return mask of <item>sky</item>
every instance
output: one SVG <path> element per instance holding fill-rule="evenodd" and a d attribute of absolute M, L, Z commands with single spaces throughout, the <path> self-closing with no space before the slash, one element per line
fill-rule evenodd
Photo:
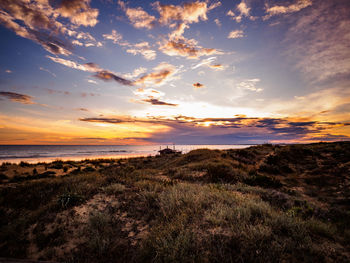
<path fill-rule="evenodd" d="M 165 1 L 79 0 L 0 0 L 0 144 L 109 144 L 113 145 L 178 144 L 243 144 L 276 143 L 301 143 L 350 140 L 350 2 L 346 0 L 233 0 Z"/>

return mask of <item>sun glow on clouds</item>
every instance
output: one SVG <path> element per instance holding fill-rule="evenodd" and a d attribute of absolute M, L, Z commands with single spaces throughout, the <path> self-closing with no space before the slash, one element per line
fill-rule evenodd
<path fill-rule="evenodd" d="M 68 0 L 59 1 L 35 0 L 2 0 L 0 4 L 0 25 L 8 30 L 3 33 L 5 38 L 12 32 L 21 38 L 11 38 L 15 45 L 3 45 L 8 49 L 1 54 L 0 98 L 3 112 L 0 117 L 0 143 L 70 143 L 85 144 L 96 143 L 139 144 L 165 142 L 202 143 L 239 143 L 272 141 L 277 142 L 293 142 L 349 139 L 350 132 L 349 53 L 350 34 L 349 3 L 342 0 L 316 2 L 311 0 L 271 1 L 264 5 L 255 1 L 187 1 L 175 4 L 164 1 L 112 1 Z M 44 49 L 39 50 L 29 47 L 30 59 L 17 48 L 26 45 L 19 41 L 32 41 Z"/>

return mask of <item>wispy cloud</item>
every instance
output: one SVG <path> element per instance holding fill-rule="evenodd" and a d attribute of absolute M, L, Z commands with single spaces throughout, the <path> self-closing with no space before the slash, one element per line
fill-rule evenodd
<path fill-rule="evenodd" d="M 57 77 L 56 74 L 47 69 L 43 67 L 39 67 L 40 70 L 43 71 L 44 71 L 50 74 L 54 77 Z"/>
<path fill-rule="evenodd" d="M 179 105 L 177 104 L 175 104 L 167 102 L 162 101 L 156 98 L 151 98 L 153 97 L 146 99 L 141 100 L 144 102 L 149 103 L 153 105 L 168 106 L 172 106 L 174 107 Z"/>
<path fill-rule="evenodd" d="M 154 60 L 156 57 L 156 51 L 152 49 L 151 48 L 149 43 L 145 41 L 136 44 L 132 44 L 125 40 L 124 40 L 122 35 L 115 30 L 114 31 L 113 29 L 111 34 L 103 34 L 103 37 L 108 40 L 112 40 L 114 44 L 117 44 L 123 47 L 126 51 L 128 53 L 135 55 L 139 54 L 143 56 L 146 60 Z"/>
<path fill-rule="evenodd" d="M 103 70 L 96 65 L 97 64 L 92 63 L 80 64 L 76 62 L 69 60 L 56 57 L 54 57 L 47 55 L 46 57 L 55 62 L 71 68 L 83 71 L 94 72 L 98 71 L 102 71 Z"/>
<path fill-rule="evenodd" d="M 197 69 L 197 68 L 205 66 L 216 70 L 223 70 L 225 67 L 221 64 L 220 63 L 212 64 L 216 59 L 216 57 L 209 57 L 211 58 L 204 59 L 200 62 L 192 67 L 192 69 Z"/>
<path fill-rule="evenodd" d="M 287 32 L 285 40 L 287 47 L 286 52 L 290 59 L 296 63 L 296 67 L 304 74 L 306 78 L 313 82 L 317 82 L 326 81 L 335 77 L 348 76 L 350 73 L 350 49 L 349 45 L 350 41 L 350 20 L 349 16 L 350 8 L 348 4 L 341 0 L 327 1 L 318 4 L 307 10 L 302 15 L 297 15 L 292 19 L 293 25 Z"/>
<path fill-rule="evenodd" d="M 260 79 L 250 79 L 242 81 L 241 82 L 237 84 L 237 86 L 238 88 L 251 91 L 260 92 L 264 89 L 260 88 L 258 88 L 257 85 L 260 81 Z"/>
<path fill-rule="evenodd" d="M 303 9 L 312 5 L 312 0 L 297 0 L 294 4 L 286 5 L 288 6 L 280 5 L 276 5 L 269 7 L 270 6 L 266 6 L 266 11 L 267 15 L 264 16 L 263 19 L 266 20 L 273 16 L 284 14 L 297 12 Z"/>
<path fill-rule="evenodd" d="M 134 85 L 133 81 L 128 80 L 120 76 L 118 76 L 114 73 L 110 71 L 100 68 L 97 64 L 93 63 L 90 63 L 80 64 L 76 62 L 69 60 L 55 57 L 47 56 L 50 59 L 55 62 L 71 68 L 83 71 L 97 73 L 93 76 L 101 80 L 106 81 L 115 81 L 123 85 L 130 86 Z"/>
<path fill-rule="evenodd" d="M 111 33 L 112 34 L 103 34 L 103 38 L 107 40 L 112 40 L 114 44 L 128 45 L 127 44 L 129 43 L 124 44 L 122 35 L 115 30 L 113 29 Z"/>
<path fill-rule="evenodd" d="M 135 44 L 127 49 L 126 52 L 135 55 L 140 54 L 147 60 L 154 60 L 156 57 L 156 51 L 152 50 L 148 42 L 141 42 L 137 44 Z"/>

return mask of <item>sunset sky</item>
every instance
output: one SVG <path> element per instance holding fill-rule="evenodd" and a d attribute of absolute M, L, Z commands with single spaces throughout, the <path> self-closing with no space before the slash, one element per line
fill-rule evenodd
<path fill-rule="evenodd" d="M 163 143 L 192 144 L 283 143 L 350 140 L 350 5 L 349 0 L 236 0 L 180 1 L 52 0 L 0 0 L 0 144 L 158 144 Z"/>

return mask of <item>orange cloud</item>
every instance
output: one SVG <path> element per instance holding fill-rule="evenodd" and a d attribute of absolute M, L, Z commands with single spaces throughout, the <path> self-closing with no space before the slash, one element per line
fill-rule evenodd
<path fill-rule="evenodd" d="M 206 2 L 200 2 L 196 1 L 198 2 L 186 3 L 182 6 L 168 5 L 164 5 L 157 2 L 154 5 L 159 13 L 160 15 L 159 22 L 162 24 L 168 24 L 174 21 L 182 21 L 186 23 L 196 23 L 200 20 L 205 21 L 207 20 L 207 12 L 212 9 L 220 5 L 218 2 L 208 7 Z"/>
<path fill-rule="evenodd" d="M 99 13 L 98 9 L 91 8 L 90 5 L 90 0 L 62 0 L 60 4 L 60 6 L 56 11 L 62 16 L 70 19 L 70 20 L 73 24 L 87 26 L 94 26 L 98 23 L 97 17 Z"/>
<path fill-rule="evenodd" d="M 135 81 L 134 84 L 139 85 L 139 84 L 150 85 L 161 85 L 168 81 L 172 80 L 174 76 L 174 75 L 177 71 L 176 67 L 170 64 L 166 63 L 161 63 L 156 67 L 154 68 L 154 72 L 144 75 Z"/>
<path fill-rule="evenodd" d="M 266 11 L 267 15 L 262 18 L 265 20 L 266 20 L 273 16 L 281 14 L 292 13 L 297 12 L 307 7 L 312 5 L 312 1 L 310 0 L 297 0 L 296 3 L 292 4 L 287 6 L 277 5 L 270 7 L 266 7 Z"/>
<path fill-rule="evenodd" d="M 246 17 L 250 19 L 250 20 L 254 20 L 256 18 L 252 16 L 251 17 L 250 12 L 251 8 L 247 6 L 247 5 L 244 0 L 242 0 L 240 4 L 237 5 L 236 10 L 237 10 L 239 14 L 237 15 L 231 10 L 228 11 L 226 15 L 229 16 L 238 23 L 240 23 L 241 22 L 243 17 Z"/>
<path fill-rule="evenodd" d="M 156 19 L 155 17 L 150 15 L 140 7 L 136 8 L 130 8 L 126 7 L 125 3 L 119 0 L 118 3 L 123 10 L 125 11 L 126 15 L 134 27 L 139 28 L 144 28 L 151 29 L 154 25 Z"/>
<path fill-rule="evenodd" d="M 196 44 L 198 42 L 193 39 L 189 39 L 181 38 L 182 39 L 166 41 L 165 43 L 161 44 L 160 45 L 159 49 L 165 54 L 169 55 L 170 56 L 180 56 L 185 57 L 188 59 L 197 59 L 202 56 L 205 56 L 217 54 L 222 54 L 222 52 L 213 48 L 204 48 Z"/>

